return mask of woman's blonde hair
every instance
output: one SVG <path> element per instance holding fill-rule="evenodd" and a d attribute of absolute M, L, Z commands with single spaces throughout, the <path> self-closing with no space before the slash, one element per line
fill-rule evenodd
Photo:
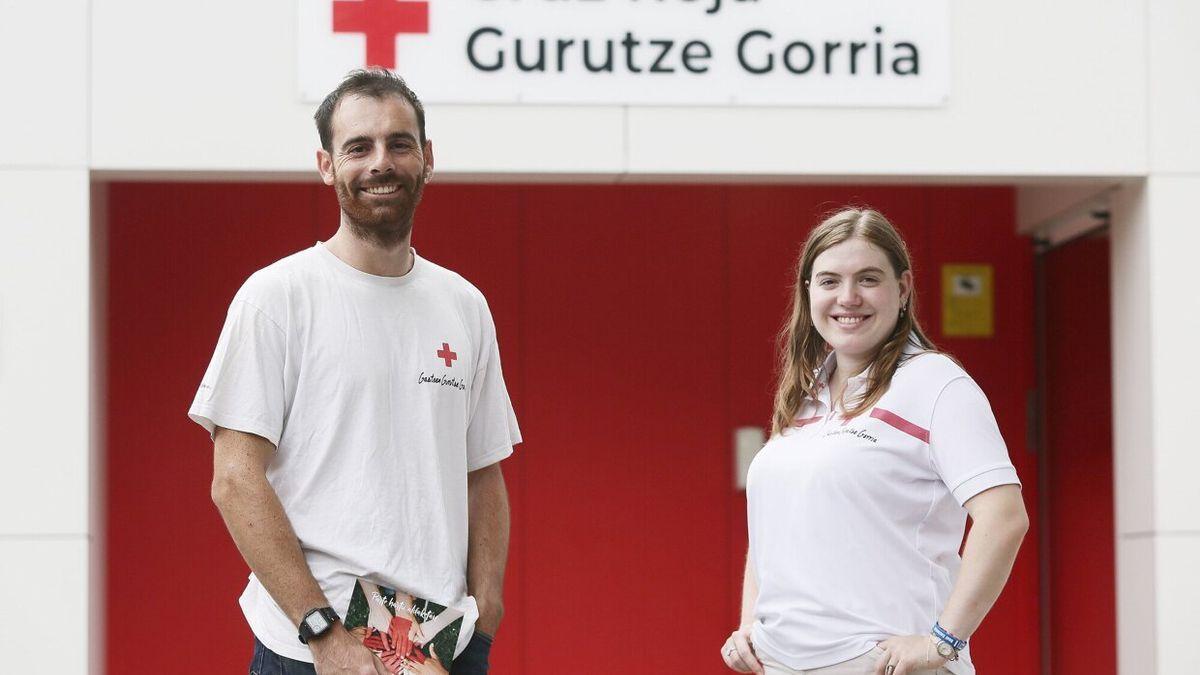
<path fill-rule="evenodd" d="M 771 433 L 775 436 L 791 425 L 805 398 L 817 396 L 818 371 L 831 349 L 813 325 L 808 289 L 815 259 L 828 249 L 856 237 L 864 239 L 884 252 L 896 277 L 911 269 L 911 263 L 905 243 L 895 228 L 881 213 L 867 208 L 844 208 L 825 218 L 809 235 L 797 262 L 791 317 L 780 332 L 779 381 L 775 399 Z M 906 344 L 911 341 L 928 351 L 936 351 L 936 347 L 923 332 L 917 319 L 915 290 L 911 290 L 903 306 L 895 328 L 871 358 L 867 368 L 872 376 L 864 394 L 845 410 L 846 417 L 854 417 L 872 407 L 887 390 L 895 371 L 903 361 Z"/>

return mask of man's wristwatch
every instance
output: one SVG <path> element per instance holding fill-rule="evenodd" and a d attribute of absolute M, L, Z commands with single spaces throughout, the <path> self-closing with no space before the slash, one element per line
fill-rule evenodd
<path fill-rule="evenodd" d="M 940 626 L 936 621 L 931 632 L 936 642 L 936 650 L 939 656 L 950 661 L 958 660 L 960 651 L 967 646 L 967 641 L 959 638 Z"/>
<path fill-rule="evenodd" d="M 322 607 L 311 610 L 305 614 L 299 625 L 299 633 L 298 638 L 301 643 L 306 644 L 311 640 L 322 635 L 332 628 L 339 618 L 336 612 L 330 607 Z"/>

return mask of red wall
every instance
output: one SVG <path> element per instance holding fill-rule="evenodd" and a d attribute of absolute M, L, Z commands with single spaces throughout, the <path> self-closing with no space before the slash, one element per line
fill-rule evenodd
<path fill-rule="evenodd" d="M 770 413 L 774 335 L 785 313 L 792 266 L 805 233 L 823 211 L 851 201 L 880 207 L 904 230 L 914 256 L 921 317 L 937 342 L 958 357 L 988 393 L 1022 479 L 1031 512 L 1036 501 L 1036 467 L 1025 446 L 1025 395 L 1033 385 L 1032 272 L 1028 242 L 1013 235 L 1013 192 L 1003 188 L 640 186 L 434 186 L 421 207 L 413 243 L 424 256 L 461 272 L 485 292 L 496 318 L 508 383 L 527 442 L 504 465 L 513 504 L 513 539 L 506 588 L 507 615 L 494 651 L 495 673 L 722 673 L 717 650 L 736 620 L 745 538 L 744 498 L 732 488 L 731 429 L 766 424 Z M 235 289 L 256 268 L 331 235 L 337 220 L 336 202 L 322 185 L 112 184 L 109 211 L 107 498 L 107 639 L 109 672 L 238 673 L 248 660 L 250 639 L 235 602 L 247 572 L 208 497 L 212 453 L 206 436 L 184 417 Z M 1030 532 L 1007 590 L 973 642 L 981 673 L 1037 673 L 1036 532 Z M 989 261 L 996 266 L 996 334 L 992 339 L 939 339 L 940 264 Z"/>

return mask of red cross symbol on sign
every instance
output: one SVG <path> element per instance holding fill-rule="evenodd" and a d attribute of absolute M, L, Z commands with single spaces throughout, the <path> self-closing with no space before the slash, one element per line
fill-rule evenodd
<path fill-rule="evenodd" d="M 397 33 L 429 33 L 429 7 L 427 1 L 387 0 L 335 0 L 333 4 L 333 32 L 338 33 L 363 33 L 366 37 L 366 65 L 392 69 L 396 68 L 395 43 Z"/>
<path fill-rule="evenodd" d="M 446 367 L 452 367 L 452 362 L 458 358 L 456 353 L 450 350 L 448 343 L 442 343 L 442 349 L 436 352 L 438 357 L 444 359 Z"/>

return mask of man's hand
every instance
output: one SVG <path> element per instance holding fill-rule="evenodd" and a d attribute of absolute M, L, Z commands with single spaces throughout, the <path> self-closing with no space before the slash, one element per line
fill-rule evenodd
<path fill-rule="evenodd" d="M 476 629 L 494 637 L 503 616 L 503 580 L 509 540 L 509 506 L 501 466 L 497 463 L 468 473 L 469 535 L 467 578 L 469 593 L 475 597 L 480 613 Z"/>
<path fill-rule="evenodd" d="M 319 675 L 390 675 L 386 667 L 375 654 L 359 642 L 338 623 L 327 634 L 309 641 L 309 646 L 313 655 L 315 671 Z"/>
<path fill-rule="evenodd" d="M 479 617 L 476 624 L 476 630 L 493 637 L 495 636 L 504 614 L 502 598 L 495 597 L 490 599 L 484 598 L 476 598 L 479 611 Z"/>

